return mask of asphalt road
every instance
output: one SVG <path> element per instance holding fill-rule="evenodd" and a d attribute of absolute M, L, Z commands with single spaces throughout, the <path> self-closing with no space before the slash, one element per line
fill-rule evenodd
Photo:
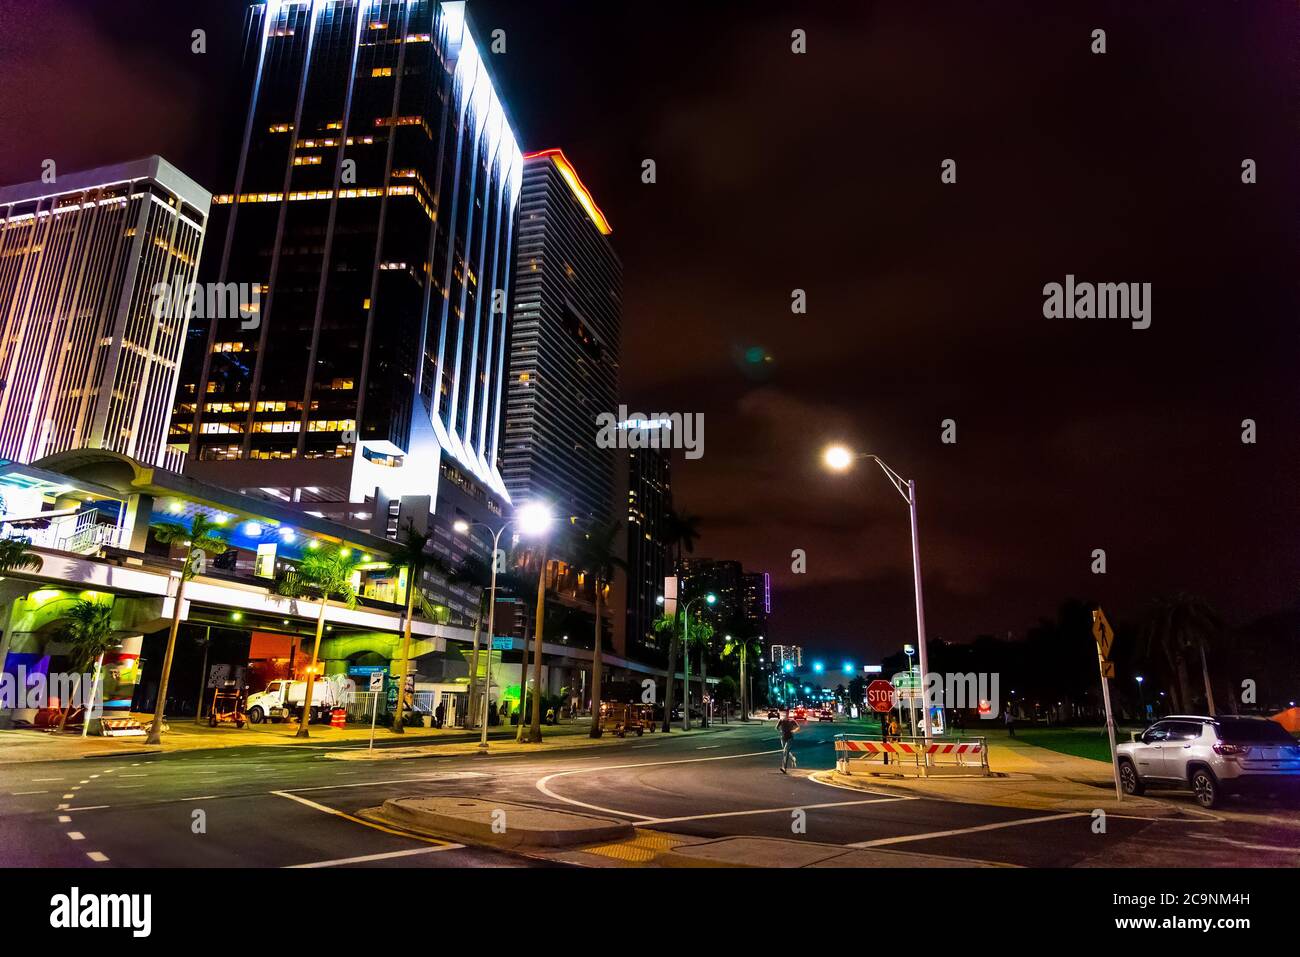
<path fill-rule="evenodd" d="M 487 849 L 421 839 L 375 827 L 354 817 L 356 811 L 398 796 L 457 795 L 612 814 L 648 829 L 704 837 L 755 835 L 918 852 L 968 861 L 1030 866 L 1211 865 L 1295 866 L 1300 860 L 1292 829 L 1282 834 L 1265 811 L 1191 823 L 1110 817 L 1105 834 L 1093 833 L 1091 817 L 923 799 L 886 790 L 868 793 L 820 784 L 801 772 L 832 766 L 834 725 L 811 725 L 795 739 L 800 773 L 780 774 L 774 729 L 769 725 L 731 727 L 714 735 L 686 737 L 656 734 L 610 746 L 565 750 L 542 755 L 461 756 L 373 763 L 326 759 L 326 752 L 356 745 L 255 747 L 0 766 L 0 866 L 193 867 L 373 866 L 382 867 L 546 866 L 546 862 Z M 804 834 L 792 831 L 796 811 L 804 814 Z"/>

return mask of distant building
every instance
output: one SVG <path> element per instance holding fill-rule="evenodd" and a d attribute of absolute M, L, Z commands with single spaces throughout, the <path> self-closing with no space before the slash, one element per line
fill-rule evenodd
<path fill-rule="evenodd" d="M 719 560 L 707 558 L 689 558 L 683 560 L 681 596 L 688 600 L 711 593 L 717 596 L 717 602 L 714 606 L 713 617 L 727 628 L 738 626 L 744 616 L 743 568 L 740 562 L 732 560 Z"/>
<path fill-rule="evenodd" d="M 537 499 L 550 503 L 560 517 L 576 518 L 581 525 L 611 520 L 616 449 L 597 446 L 597 415 L 614 413 L 618 387 L 622 302 L 622 266 L 608 238 L 612 230 L 562 151 L 552 149 L 524 156 L 510 348 L 506 420 L 501 450 L 503 479 L 515 502 Z"/>
<path fill-rule="evenodd" d="M 181 456 L 167 448 L 168 423 L 192 301 L 188 295 L 171 296 L 173 290 L 188 292 L 202 251 L 211 195 L 159 156 L 57 177 L 56 183 L 35 182 L 0 190 L 0 458 L 25 463 L 71 449 L 90 448 L 120 452 L 152 466 L 180 467 Z"/>
<path fill-rule="evenodd" d="M 633 657 L 657 657 L 662 644 L 653 631 L 653 622 L 663 612 L 656 600 L 663 592 L 665 577 L 671 572 L 671 559 L 665 539 L 666 526 L 672 503 L 670 454 L 667 450 L 644 448 L 618 451 L 615 484 L 625 502 L 620 550 L 627 564 L 626 572 L 617 576 L 613 605 L 616 613 L 623 608 L 622 620 L 615 619 L 615 645 Z"/>
<path fill-rule="evenodd" d="M 771 611 L 771 584 L 770 573 L 764 572 L 743 574 L 741 582 L 742 595 L 741 600 L 741 616 L 747 627 L 748 632 L 755 636 L 766 635 L 768 621 Z"/>
<path fill-rule="evenodd" d="M 770 645 L 770 659 L 775 670 L 780 671 L 786 662 L 790 662 L 795 670 L 802 669 L 802 646 L 788 645 L 775 645 Z"/>

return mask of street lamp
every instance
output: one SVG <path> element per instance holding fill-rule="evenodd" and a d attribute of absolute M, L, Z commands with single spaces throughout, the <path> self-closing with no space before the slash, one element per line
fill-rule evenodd
<path fill-rule="evenodd" d="M 914 693 L 916 689 L 910 685 L 913 679 L 913 673 L 912 658 L 915 653 L 915 648 L 910 644 L 905 644 L 903 650 L 908 659 L 908 676 L 909 686 L 908 691 L 909 713 L 913 737 L 916 737 L 916 722 Z"/>
<path fill-rule="evenodd" d="M 1145 709 L 1143 697 L 1143 690 L 1144 676 L 1138 674 L 1135 678 L 1138 687 L 1139 703 L 1140 711 L 1145 715 Z"/>
<path fill-rule="evenodd" d="M 928 662 L 925 627 L 920 562 L 915 481 L 903 478 L 876 455 L 867 453 L 857 453 L 842 445 L 836 444 L 824 449 L 823 458 L 824 464 L 833 471 L 842 473 L 848 470 L 856 459 L 872 460 L 879 466 L 908 505 L 910 514 L 917 628 L 917 643 L 919 650 L 919 662 L 922 682 L 928 672 Z M 922 728 L 924 739 L 927 745 L 930 739 L 930 724 L 928 708 L 923 705 Z"/>
<path fill-rule="evenodd" d="M 498 557 L 500 539 L 505 530 L 513 525 L 523 534 L 534 537 L 544 534 L 549 528 L 553 517 L 549 508 L 541 503 L 529 503 L 517 509 L 514 517 L 495 529 L 485 523 L 474 522 L 458 519 L 453 524 L 453 530 L 460 534 L 470 534 L 473 528 L 485 528 L 492 536 L 491 570 L 486 678 L 482 709 L 480 751 L 485 753 L 488 748 L 488 706 L 490 701 L 492 652 L 497 583 Z M 527 686 L 526 677 L 521 685 L 520 724 L 521 729 L 524 718 L 522 708 Z M 527 642 L 524 644 L 524 665 L 527 665 Z M 542 576 L 543 581 L 545 576 L 543 567 Z"/>
<path fill-rule="evenodd" d="M 696 597 L 685 602 L 683 606 L 683 672 L 684 676 L 683 697 L 683 716 L 682 723 L 683 731 L 689 730 L 690 663 L 689 632 L 690 606 L 703 598 L 710 607 L 717 602 L 717 595 L 711 592 Z M 705 717 L 703 695 L 708 693 L 706 688 L 702 694 L 702 727 L 705 722 Z M 664 600 L 663 596 L 659 596 L 656 603 L 663 604 Z M 667 680 L 672 681 L 674 676 L 669 675 Z"/>

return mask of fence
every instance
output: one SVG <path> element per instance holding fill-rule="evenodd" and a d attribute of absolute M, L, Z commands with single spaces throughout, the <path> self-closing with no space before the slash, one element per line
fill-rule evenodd
<path fill-rule="evenodd" d="M 841 774 L 852 775 L 856 767 L 857 773 L 879 773 L 883 771 L 903 772 L 910 771 L 922 776 L 976 774 L 986 776 L 991 773 L 988 761 L 987 739 L 983 737 L 948 739 L 931 737 L 928 743 L 923 736 L 899 736 L 892 739 L 851 737 L 846 734 L 835 735 L 836 767 Z"/>
<path fill-rule="evenodd" d="M 380 713 L 388 709 L 385 692 L 353 691 L 345 697 L 344 705 L 347 712 L 348 720 L 369 723 L 376 696 L 380 697 L 379 704 Z M 436 691 L 419 691 L 414 693 L 413 711 L 421 715 L 433 713 Z"/>

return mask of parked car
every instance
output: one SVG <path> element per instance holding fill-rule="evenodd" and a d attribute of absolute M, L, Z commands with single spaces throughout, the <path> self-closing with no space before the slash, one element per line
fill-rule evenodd
<path fill-rule="evenodd" d="M 1141 795 L 1147 787 L 1190 789 L 1199 805 L 1208 809 L 1218 805 L 1224 795 L 1249 791 L 1267 792 L 1300 788 L 1300 743 L 1276 721 L 1257 717 L 1173 715 L 1156 722 L 1133 741 L 1117 746 L 1121 785 L 1126 794 Z"/>

